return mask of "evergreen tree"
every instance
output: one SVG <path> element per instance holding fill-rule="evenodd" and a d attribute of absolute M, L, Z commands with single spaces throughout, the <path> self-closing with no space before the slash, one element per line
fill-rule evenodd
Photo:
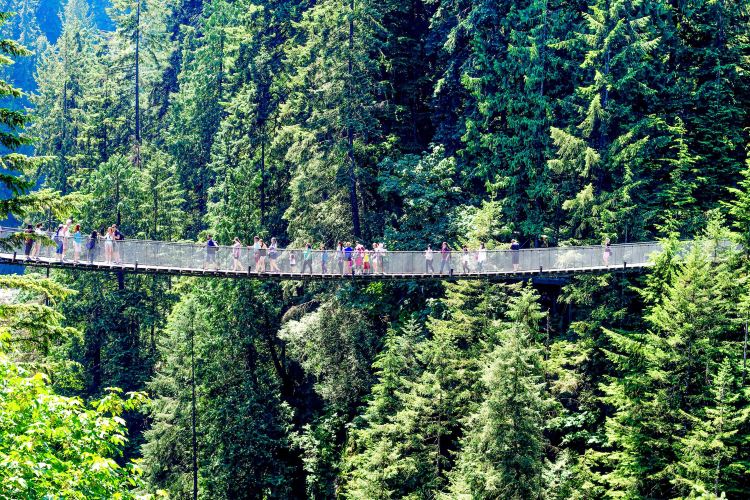
<path fill-rule="evenodd" d="M 89 144 L 86 137 L 86 124 L 90 101 L 90 94 L 97 82 L 91 77 L 102 70 L 96 47 L 101 43 L 84 0 L 68 0 L 62 15 L 62 32 L 56 43 L 43 52 L 37 67 L 36 78 L 37 92 L 32 101 L 36 108 L 37 117 L 32 129 L 38 140 L 37 153 L 52 157 L 44 164 L 41 173 L 47 185 L 64 193 L 71 190 L 76 171 L 80 169 L 87 171 L 97 164 L 98 151 Z"/>
<path fill-rule="evenodd" d="M 689 497 L 714 497 L 719 498 L 727 493 L 731 494 L 740 493 L 742 480 L 737 483 L 732 482 L 748 473 L 747 465 L 738 455 L 739 449 L 747 442 L 747 437 L 739 434 L 750 421 L 750 407 L 747 403 L 742 391 L 739 391 L 733 363 L 726 357 L 718 366 L 718 371 L 713 376 L 709 389 L 711 400 L 699 415 L 684 415 L 689 421 L 691 430 L 680 439 L 678 457 L 674 467 L 675 471 L 673 483 L 680 494 Z"/>
<path fill-rule="evenodd" d="M 402 327 L 401 332 L 389 331 L 385 341 L 384 348 L 373 364 L 378 381 L 372 388 L 371 398 L 363 415 L 356 419 L 344 461 L 343 469 L 348 478 L 346 489 L 346 496 L 354 498 L 386 498 L 394 496 L 396 492 L 390 483 L 404 473 L 403 467 L 397 460 L 398 456 L 396 452 L 401 431 L 391 417 L 404 407 L 399 393 L 404 391 L 406 385 L 414 381 L 419 372 L 417 357 L 418 344 L 424 339 L 422 329 L 414 318 L 410 318 Z"/>
<path fill-rule="evenodd" d="M 305 164 L 294 175 L 291 188 L 291 205 L 286 214 L 293 237 L 308 238 L 315 235 L 304 221 L 315 220 L 315 214 L 331 215 L 330 221 L 322 225 L 322 239 L 331 241 L 351 235 L 357 238 L 377 233 L 371 226 L 377 220 L 363 211 L 363 206 L 369 206 L 375 191 L 372 184 L 376 156 L 385 156 L 391 140 L 381 121 L 392 113 L 388 89 L 382 78 L 382 68 L 389 63 L 381 58 L 384 41 L 389 35 L 389 26 L 384 25 L 384 17 L 394 9 L 397 3 L 365 0 L 345 4 L 335 1 L 319 2 L 304 14 L 301 23 L 303 44 L 290 48 L 289 58 L 295 65 L 287 120 L 292 120 L 300 129 L 293 137 L 292 150 L 308 150 L 302 160 Z"/>
<path fill-rule="evenodd" d="M 123 398 L 115 388 L 106 397 L 88 404 L 77 398 L 64 397 L 54 393 L 48 376 L 42 372 L 52 368 L 61 379 L 67 374 L 55 364 L 51 349 L 77 333 L 63 325 L 63 316 L 53 307 L 74 291 L 47 279 L 29 276 L 4 275 L 0 281 L 0 287 L 7 298 L 16 295 L 20 300 L 4 300 L 0 308 L 0 440 L 0 498 L 41 498 L 59 495 L 70 497 L 106 497 L 135 498 L 143 486 L 137 464 L 130 463 L 124 466 L 115 461 L 127 440 L 125 426 L 120 414 L 137 409 L 144 400 L 144 394 L 130 394 Z M 0 217 L 23 216 L 43 208 L 59 210 L 59 204 L 66 203 L 49 190 L 28 194 L 33 184 L 26 178 L 39 162 L 14 151 L 30 142 L 22 130 L 28 119 L 22 111 L 4 108 L 0 112 L 0 141 L 6 152 L 1 159 L 0 182 L 10 193 L 0 204 Z M 1 40 L 0 45 L 0 65 L 10 64 L 12 59 L 29 53 L 13 40 Z M 5 99 L 19 98 L 20 91 L 6 82 L 0 80 L 0 95 Z M 2 247 L 12 247 L 19 242 L 12 237 L 1 242 Z M 10 17 L 0 12 L 0 25 Z"/>
<path fill-rule="evenodd" d="M 574 25 L 571 18 L 576 14 L 564 3 L 545 0 L 533 0 L 504 5 L 500 9 L 493 2 L 474 2 L 461 28 L 471 33 L 471 53 L 462 80 L 471 96 L 465 126 L 463 160 L 473 181 L 485 184 L 492 195 L 503 199 L 503 210 L 509 222 L 523 238 L 538 241 L 538 237 L 550 229 L 555 230 L 559 224 L 552 212 L 555 196 L 546 163 L 550 153 L 549 129 L 554 111 L 553 97 L 561 97 L 570 93 L 571 72 L 557 50 L 551 47 Z"/>
<path fill-rule="evenodd" d="M 32 53 L 22 59 L 14 61 L 12 65 L 4 65 L 2 71 L 3 79 L 27 93 L 34 91 L 36 87 L 34 78 L 35 70 L 38 59 L 38 52 L 43 48 L 47 41 L 41 31 L 37 18 L 37 12 L 40 7 L 40 0 L 2 0 L 0 4 L 0 11 L 13 14 L 6 19 L 2 26 L 0 33 L 4 38 L 14 40 L 22 46 L 31 49 Z M 18 107 L 19 103 L 11 104 L 11 106 Z"/>
<path fill-rule="evenodd" d="M 374 496 L 378 498 L 429 497 L 436 495 L 447 483 L 447 476 L 453 464 L 452 454 L 457 450 L 461 422 L 469 413 L 480 397 L 480 355 L 492 349 L 497 340 L 491 329 L 492 322 L 501 312 L 504 290 L 484 283 L 463 283 L 449 287 L 443 300 L 444 311 L 434 313 L 427 323 L 429 338 L 414 345 L 414 362 L 407 358 L 395 363 L 415 363 L 398 380 L 392 390 L 397 399 L 389 401 L 390 391 L 381 393 L 381 398 L 370 405 L 361 428 L 354 432 L 352 443 L 356 451 L 346 458 L 345 469 L 352 481 L 346 485 L 346 496 L 357 498 Z M 379 413 L 370 414 L 377 409 Z"/>
<path fill-rule="evenodd" d="M 748 160 L 747 166 L 742 172 L 742 177 L 739 183 L 738 187 L 730 187 L 729 191 L 734 199 L 727 203 L 728 210 L 733 226 L 736 231 L 745 250 L 750 249 L 750 160 Z"/>
<path fill-rule="evenodd" d="M 728 300 L 730 289 L 729 274 L 725 268 L 716 269 L 706 256 L 700 244 L 695 244 L 672 280 L 663 288 L 661 297 L 651 306 L 646 318 L 650 327 L 648 333 L 607 332 L 614 348 L 606 354 L 617 370 L 617 376 L 607 377 L 604 401 L 613 406 L 615 413 L 606 423 L 608 439 L 613 448 L 606 457 L 613 469 L 605 477 L 609 485 L 610 494 L 673 496 L 675 492 L 670 482 L 672 464 L 677 460 L 678 438 L 692 428 L 690 416 L 702 412 L 709 402 L 706 375 L 716 368 L 730 348 L 726 338 L 731 329 L 731 312 Z"/>
<path fill-rule="evenodd" d="M 582 47 L 581 80 L 570 101 L 572 122 L 567 126 L 550 128 L 556 152 L 555 157 L 548 162 L 550 168 L 559 176 L 564 191 L 569 197 L 562 205 L 570 220 L 566 236 L 578 240 L 597 237 L 601 234 L 620 237 L 624 241 L 643 238 L 653 215 L 649 208 L 650 200 L 640 197 L 637 188 L 647 175 L 644 152 L 649 142 L 650 118 L 640 106 L 639 98 L 651 92 L 646 79 L 648 64 L 660 41 L 651 28 L 651 19 L 643 2 L 593 1 L 584 15 L 586 26 L 575 38 L 559 42 L 558 46 L 572 50 Z"/>
<path fill-rule="evenodd" d="M 702 158 L 704 167 L 694 179 L 697 184 L 697 203 L 705 210 L 726 196 L 722 186 L 732 185 L 737 179 L 747 153 L 742 146 L 748 141 L 743 131 L 750 121 L 747 111 L 750 94 L 746 85 L 740 83 L 750 64 L 747 59 L 748 41 L 747 35 L 750 15 L 746 2 L 731 0 L 715 1 L 693 1 L 682 4 L 678 14 L 678 35 L 684 49 L 678 54 L 677 64 L 685 65 L 682 77 L 686 80 L 690 92 L 689 111 L 683 111 L 693 153 Z"/>
<path fill-rule="evenodd" d="M 511 298 L 507 314 L 508 322 L 499 333 L 499 343 L 488 356 L 482 379 L 486 395 L 477 411 L 466 420 L 466 433 L 459 452 L 456 466 L 451 475 L 451 496 L 465 496 L 475 498 L 537 498 L 542 496 L 543 487 L 541 483 L 544 460 L 545 441 L 542 433 L 545 418 L 550 402 L 545 389 L 541 351 L 534 347 L 540 321 L 544 316 L 539 307 L 537 294 L 527 287 Z"/>
<path fill-rule="evenodd" d="M 154 89 L 156 80 L 161 77 L 163 69 L 169 56 L 170 47 L 165 25 L 169 5 L 152 0 L 113 0 L 112 6 L 108 11 L 117 28 L 111 40 L 108 57 L 112 65 L 118 70 L 116 84 L 122 93 L 118 97 L 127 103 L 124 108 L 133 110 L 122 115 L 126 119 L 127 143 L 130 147 L 130 154 L 134 164 L 140 167 L 142 139 L 145 128 L 158 126 L 155 122 L 149 123 L 144 120 L 145 89 Z"/>

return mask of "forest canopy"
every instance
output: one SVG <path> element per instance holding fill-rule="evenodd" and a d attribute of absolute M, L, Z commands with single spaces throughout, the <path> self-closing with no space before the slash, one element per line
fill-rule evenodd
<path fill-rule="evenodd" d="M 413 0 L 3 0 L 1 112 L 4 195 L 0 211 L 14 223 L 54 229 L 70 217 L 87 234 L 115 226 L 126 238 L 217 243 L 251 245 L 255 236 L 287 246 L 383 243 L 390 250 L 450 247 L 525 248 L 660 241 L 662 250 L 649 270 L 632 274 L 618 270 L 545 281 L 423 281 L 321 282 L 205 279 L 56 270 L 48 277 L 30 269 L 0 279 L 0 498 L 138 498 L 153 495 L 210 498 L 747 498 L 750 494 L 750 394 L 746 360 L 750 306 L 750 4 L 742 0 Z"/>

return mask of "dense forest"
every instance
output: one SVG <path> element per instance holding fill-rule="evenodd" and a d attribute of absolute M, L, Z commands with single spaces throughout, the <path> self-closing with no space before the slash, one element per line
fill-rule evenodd
<path fill-rule="evenodd" d="M 55 271 L 0 276 L 0 498 L 199 498 L 216 499 L 265 498 L 747 498 L 750 494 L 750 382 L 746 367 L 750 294 L 750 3 L 737 0 L 1 0 L 3 26 L 0 136 L 3 152 L 1 215 L 48 227 L 70 217 L 89 231 L 117 224 L 127 238 L 175 241 L 278 239 L 281 245 L 334 245 L 338 241 L 385 242 L 388 249 L 424 249 L 428 243 L 503 249 L 515 238 L 524 248 L 661 240 L 663 249 L 649 272 L 579 275 L 559 283 L 478 281 L 282 282 Z"/>

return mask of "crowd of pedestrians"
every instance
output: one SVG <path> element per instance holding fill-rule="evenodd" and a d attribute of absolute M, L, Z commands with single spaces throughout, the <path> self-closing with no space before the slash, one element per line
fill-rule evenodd
<path fill-rule="evenodd" d="M 281 273 L 279 261 L 285 258 L 290 273 L 312 274 L 317 271 L 323 274 L 360 275 L 386 273 L 388 259 L 385 244 L 381 242 L 375 242 L 370 249 L 358 242 L 338 242 L 334 249 L 330 249 L 321 243 L 316 252 L 311 244 L 307 242 L 301 250 L 293 249 L 280 250 L 276 238 L 271 238 L 268 244 L 260 236 L 254 236 L 252 244 L 245 247 L 239 238 L 235 237 L 231 246 L 232 272 Z M 206 251 L 203 269 L 218 269 L 217 252 L 220 248 L 209 234 L 205 244 Z M 314 270 L 314 263 L 320 265 Z"/>
<path fill-rule="evenodd" d="M 316 273 L 327 275 L 359 275 L 382 274 L 387 272 L 390 256 L 383 242 L 375 242 L 370 249 L 360 242 L 347 242 L 339 241 L 332 250 L 321 244 L 315 252 L 312 244 L 306 243 L 302 250 L 292 249 L 280 251 L 275 238 L 271 238 L 269 246 L 261 238 L 255 235 L 252 244 L 245 248 L 241 240 L 235 236 L 231 249 L 232 265 L 231 270 L 235 272 L 272 273 L 282 273 L 278 262 L 282 256 L 287 261 L 289 273 L 311 274 Z M 435 251 L 429 243 L 424 253 L 424 273 L 429 274 L 445 275 L 459 270 L 465 274 L 485 272 L 488 254 L 485 244 L 481 242 L 476 250 L 471 250 L 465 245 L 458 250 L 460 268 L 454 268 L 453 250 L 447 242 L 443 242 L 439 250 Z M 218 269 L 216 254 L 219 247 L 209 234 L 205 245 L 206 251 L 204 269 Z M 510 244 L 512 266 L 514 271 L 518 271 L 520 266 L 520 252 L 521 246 L 517 240 L 513 239 Z M 435 259 L 441 261 L 436 273 Z"/>
<path fill-rule="evenodd" d="M 43 224 L 39 223 L 34 226 L 29 224 L 24 231 L 24 254 L 26 260 L 39 260 L 41 254 L 44 247 L 54 248 L 55 258 L 58 262 L 67 262 L 80 263 L 84 255 L 87 262 L 93 263 L 96 257 L 98 247 L 102 244 L 104 252 L 104 262 L 108 264 L 122 264 L 122 257 L 124 236 L 116 224 L 111 224 L 101 236 L 96 229 L 86 236 L 82 233 L 80 224 L 75 223 L 69 218 L 65 223 L 61 224 L 53 231 L 44 230 Z M 52 239 L 52 246 L 46 245 L 46 241 Z"/>
<path fill-rule="evenodd" d="M 320 273 L 326 275 L 366 275 L 387 273 L 390 256 L 383 242 L 374 242 L 370 248 L 359 242 L 340 241 L 331 249 L 321 243 L 315 251 L 312 244 L 306 243 L 302 249 L 280 249 L 276 238 L 271 238 L 268 243 L 256 235 L 251 244 L 245 246 L 239 238 L 235 237 L 231 246 L 231 270 L 235 272 L 281 273 L 283 264 L 287 265 L 288 272 L 306 274 Z M 91 264 L 96 260 L 101 260 L 106 264 L 122 264 L 125 247 L 122 243 L 125 238 L 117 225 L 113 224 L 100 233 L 95 230 L 87 235 L 82 234 L 81 225 L 69 219 L 52 231 L 45 230 L 42 224 L 27 225 L 25 230 L 24 251 L 26 260 L 39 260 L 42 250 L 52 241 L 48 258 L 53 247 L 56 261 L 79 263 L 84 259 Z M 446 242 L 442 243 L 437 251 L 429 243 L 424 251 L 424 273 L 430 275 L 441 275 L 459 272 L 466 274 L 487 272 L 488 250 L 483 242 L 473 249 L 464 244 L 455 250 Z M 206 238 L 204 269 L 220 270 L 218 255 L 221 248 L 210 233 Z M 519 272 L 521 243 L 513 238 L 510 243 L 510 263 L 514 272 Z M 605 238 L 602 244 L 602 264 L 608 268 L 612 252 L 610 238 Z M 542 248 L 550 247 L 546 236 L 542 236 L 538 246 Z M 410 272 L 417 272 L 417 267 L 410 261 Z M 457 256 L 454 267 L 454 252 Z M 435 263 L 439 258 L 439 268 Z M 97 259 L 98 254 L 104 258 Z"/>

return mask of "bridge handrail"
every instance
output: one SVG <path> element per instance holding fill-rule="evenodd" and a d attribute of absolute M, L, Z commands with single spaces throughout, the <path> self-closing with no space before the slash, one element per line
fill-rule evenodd
<path fill-rule="evenodd" d="M 126 243 L 152 244 L 206 249 L 206 242 L 197 242 L 185 240 L 181 241 L 169 241 L 134 238 L 125 238 L 119 242 Z M 536 251 L 542 252 L 552 250 L 589 250 L 596 249 L 603 250 L 603 244 L 587 244 L 585 245 L 563 245 L 544 247 L 528 247 L 517 250 L 525 252 Z M 641 242 L 611 243 L 610 248 L 642 247 L 660 245 L 660 241 L 652 240 Z M 22 233 L 26 229 L 17 227 L 0 226 L 0 238 L 6 233 Z M 427 247 L 416 250 L 392 250 L 386 249 L 386 253 L 391 254 L 403 253 L 404 254 L 425 253 Z M 498 249 L 485 249 L 486 253 L 517 252 L 508 248 L 500 248 Z M 278 251 L 304 251 L 305 247 L 278 247 Z M 451 255 L 462 255 L 462 249 L 458 247 L 451 247 Z M 232 245 L 217 244 L 217 249 L 233 249 Z M 242 249 L 252 249 L 252 244 L 242 243 Z M 87 242 L 90 238 L 90 234 L 82 233 L 83 240 Z M 436 246 L 433 251 L 436 256 L 440 256 L 440 248 Z M 49 237 L 54 236 L 55 232 L 46 230 L 45 234 Z M 468 253 L 475 253 L 480 249 L 470 248 Z M 96 241 L 104 242 L 101 233 Z M 329 253 L 334 252 L 335 248 L 326 248 Z M 318 249 L 312 248 L 312 252 L 323 252 Z M 681 243 L 689 243 L 688 239 Z M 373 249 L 367 248 L 371 253 Z"/>

